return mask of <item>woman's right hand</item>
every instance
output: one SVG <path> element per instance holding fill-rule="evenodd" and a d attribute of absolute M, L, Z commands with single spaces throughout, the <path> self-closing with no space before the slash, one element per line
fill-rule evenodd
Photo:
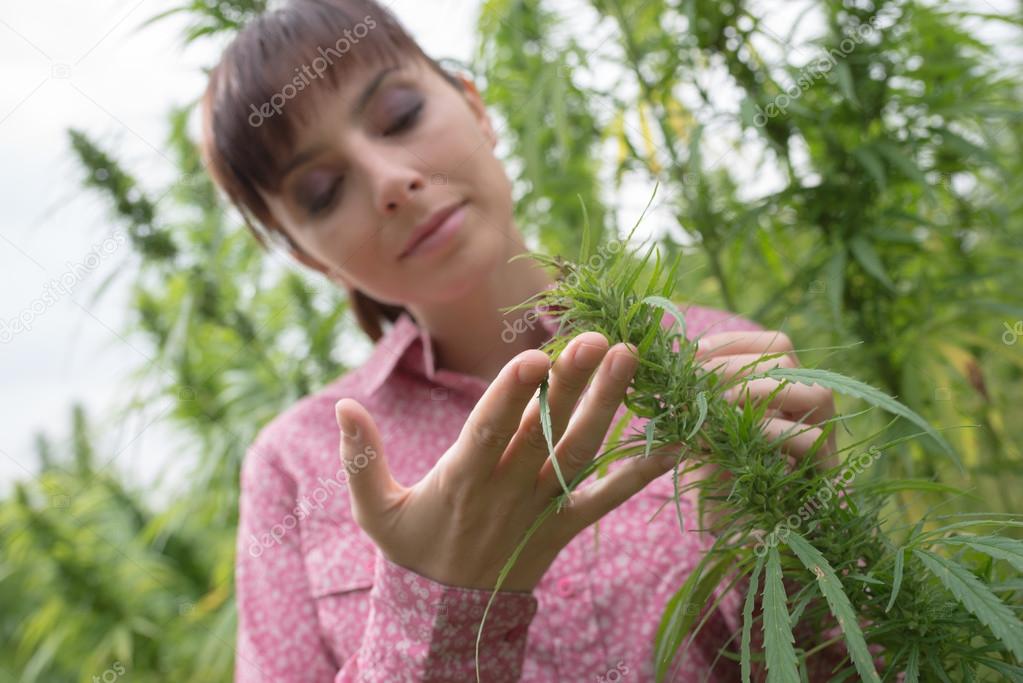
<path fill-rule="evenodd" d="M 393 481 L 375 422 L 363 406 L 350 398 L 336 403 L 337 422 L 342 426 L 341 459 L 347 469 L 353 517 L 390 561 L 440 583 L 478 589 L 493 589 L 500 571 L 530 526 L 561 489 L 548 452 L 539 417 L 538 386 L 550 369 L 549 401 L 555 453 L 566 481 L 570 482 L 599 453 L 612 419 L 622 401 L 637 364 L 634 347 L 618 344 L 611 348 L 602 334 L 588 331 L 575 337 L 551 368 L 547 355 L 538 349 L 521 352 L 504 367 L 475 406 L 456 441 L 422 480 L 408 489 Z M 502 585 L 502 591 L 532 591 L 561 550 L 579 533 L 669 469 L 675 458 L 666 454 L 671 444 L 645 458 L 637 456 L 585 488 L 573 491 L 571 504 L 552 515 L 535 531 Z M 593 384 L 576 405 L 595 369 Z"/>

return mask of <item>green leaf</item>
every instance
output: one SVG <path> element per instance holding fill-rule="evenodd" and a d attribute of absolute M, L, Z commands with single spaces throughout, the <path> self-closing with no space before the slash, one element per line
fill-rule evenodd
<path fill-rule="evenodd" d="M 787 598 L 782 580 L 782 573 L 779 554 L 776 546 L 772 546 L 767 554 L 765 581 L 762 600 L 763 610 L 763 628 L 766 662 L 768 673 L 768 683 L 793 683 L 799 681 L 796 655 L 793 647 L 794 637 L 789 625 L 789 616 L 786 605 Z"/>
<path fill-rule="evenodd" d="M 927 648 L 925 651 L 926 660 L 932 674 L 934 674 L 941 683 L 952 683 L 945 672 L 944 668 L 941 661 L 936 656 L 933 648 Z"/>
<path fill-rule="evenodd" d="M 886 183 L 886 176 L 883 165 L 881 161 L 868 146 L 862 146 L 853 150 L 852 154 L 861 165 L 868 171 L 875 181 L 879 189 L 884 190 Z"/>
<path fill-rule="evenodd" d="M 949 456 L 962 473 L 963 467 L 956 455 L 954 450 L 942 436 L 923 418 L 911 409 L 877 389 L 860 381 L 826 370 L 810 368 L 774 368 L 763 373 L 749 375 L 750 379 L 765 377 L 786 380 L 808 385 L 818 384 L 842 394 L 861 399 L 872 405 L 904 418 L 921 428 L 932 438 L 945 454 Z"/>
<path fill-rule="evenodd" d="M 919 648 L 917 645 L 913 645 L 909 655 L 909 657 L 905 671 L 906 675 L 903 683 L 919 683 Z"/>
<path fill-rule="evenodd" d="M 971 495 L 958 487 L 924 479 L 880 479 L 856 485 L 858 492 L 867 492 L 884 496 L 903 491 L 920 491 L 934 493 L 951 494 L 961 496 L 971 497 Z"/>
<path fill-rule="evenodd" d="M 655 659 L 657 670 L 657 680 L 662 681 L 678 649 L 702 610 L 714 588 L 718 586 L 727 571 L 733 567 L 734 552 L 729 552 L 722 555 L 710 569 L 705 569 L 712 555 L 706 554 L 681 587 L 667 604 L 658 628 L 655 646 Z"/>
<path fill-rule="evenodd" d="M 979 146 L 957 134 L 946 127 L 934 127 L 930 129 L 941 136 L 943 145 L 944 146 L 957 152 L 965 158 L 975 157 L 975 158 L 993 166 L 999 166 L 998 162 L 988 149 Z"/>
<path fill-rule="evenodd" d="M 854 237 L 849 244 L 851 250 L 856 259 L 867 273 L 876 279 L 889 289 L 894 291 L 895 287 L 888 275 L 878 255 L 873 246 L 868 241 L 861 237 Z"/>
<path fill-rule="evenodd" d="M 996 596 L 970 571 L 958 564 L 943 557 L 927 551 L 913 549 L 914 553 L 920 560 L 962 604 L 994 633 L 1018 659 L 1023 659 L 1023 624 L 1003 602 Z"/>
<path fill-rule="evenodd" d="M 673 302 L 661 296 L 648 296 L 643 299 L 643 303 L 651 304 L 660 307 L 672 315 L 680 325 L 681 331 L 683 336 L 687 336 L 686 325 L 684 316 Z"/>
<path fill-rule="evenodd" d="M 1023 573 L 1023 541 L 1001 536 L 954 536 L 956 537 L 937 539 L 933 542 L 949 545 L 964 545 L 993 558 L 1007 561 L 1017 570 Z"/>
<path fill-rule="evenodd" d="M 706 396 L 706 392 L 702 391 L 697 394 L 695 401 L 696 401 L 698 413 L 696 422 L 687 436 L 687 441 L 693 438 L 702 426 L 706 418 L 708 410 L 708 404 Z"/>
<path fill-rule="evenodd" d="M 566 495 L 570 495 L 569 489 L 561 471 L 557 458 L 554 451 L 550 409 L 548 399 L 549 381 L 545 378 L 540 386 L 539 397 L 540 418 L 542 430 L 547 442 L 550 457 L 557 477 Z"/>
<path fill-rule="evenodd" d="M 653 440 L 655 423 L 657 418 L 656 416 L 648 421 L 645 427 L 645 445 L 643 457 L 645 458 L 649 456 Z"/>
<path fill-rule="evenodd" d="M 893 578 L 892 593 L 884 612 L 890 611 L 896 600 L 898 594 L 900 590 L 903 577 L 905 552 L 901 547 L 897 552 L 895 559 L 894 574 Z"/>
<path fill-rule="evenodd" d="M 846 61 L 837 62 L 835 71 L 839 88 L 845 98 L 856 108 L 860 108 L 860 104 L 856 95 L 854 84 L 850 68 Z"/>
<path fill-rule="evenodd" d="M 895 145 L 886 141 L 882 141 L 875 146 L 889 161 L 892 165 L 902 171 L 906 178 L 915 182 L 923 188 L 930 190 L 930 186 L 923 173 L 914 161 L 908 157 Z"/>
<path fill-rule="evenodd" d="M 741 673 L 743 683 L 750 683 L 751 669 L 751 638 L 754 606 L 759 583 L 759 578 L 764 566 L 764 555 L 760 555 L 757 559 L 750 580 L 743 608 L 743 621 L 741 641 Z"/>
<path fill-rule="evenodd" d="M 825 271 L 827 287 L 827 292 L 834 320 L 839 324 L 842 319 L 844 283 L 844 276 L 846 264 L 846 252 L 844 247 L 837 246 L 825 267 Z"/>
<path fill-rule="evenodd" d="M 589 259 L 590 244 L 591 240 L 589 219 L 585 201 L 581 194 L 577 193 L 583 216 L 583 227 L 578 262 L 584 263 Z"/>
<path fill-rule="evenodd" d="M 793 531 L 789 535 L 787 543 L 803 564 L 816 578 L 822 594 L 827 602 L 843 633 L 850 656 L 862 680 L 880 683 L 880 678 L 877 673 L 853 607 L 830 563 L 818 550 L 799 534 Z"/>
<path fill-rule="evenodd" d="M 664 281 L 664 285 L 661 294 L 664 297 L 670 297 L 676 288 L 677 284 L 678 271 L 682 261 L 683 252 L 679 251 L 666 276 Z"/>

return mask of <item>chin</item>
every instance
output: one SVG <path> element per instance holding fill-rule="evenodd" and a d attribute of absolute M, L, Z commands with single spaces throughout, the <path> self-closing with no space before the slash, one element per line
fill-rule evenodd
<path fill-rule="evenodd" d="M 507 250 L 501 248 L 506 241 L 502 235 L 496 235 L 497 240 L 488 240 L 489 244 L 478 244 L 484 240 L 471 240 L 464 244 L 441 260 L 431 271 L 428 284 L 420 277 L 416 283 L 416 294 L 422 296 L 425 292 L 430 303 L 453 302 L 465 297 L 475 291 L 487 288 L 489 279 L 503 267 L 510 256 Z"/>

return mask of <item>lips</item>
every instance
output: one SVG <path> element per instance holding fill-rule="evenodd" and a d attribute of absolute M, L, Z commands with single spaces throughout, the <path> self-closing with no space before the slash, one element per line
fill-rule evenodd
<path fill-rule="evenodd" d="M 463 205 L 465 202 L 459 201 L 451 204 L 437 211 L 426 220 L 417 226 L 408 240 L 398 258 L 403 258 L 420 242 L 426 238 L 444 223 L 444 221 Z"/>

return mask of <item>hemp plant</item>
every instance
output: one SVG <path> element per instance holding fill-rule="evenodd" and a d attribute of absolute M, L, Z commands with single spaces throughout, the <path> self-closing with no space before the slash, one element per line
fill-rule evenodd
<path fill-rule="evenodd" d="M 1023 680 L 1023 624 L 1017 615 L 1023 593 L 1023 542 L 998 532 L 1023 525 L 1019 515 L 929 515 L 906 527 L 890 522 L 884 513 L 887 496 L 902 490 L 958 491 L 955 487 L 924 480 L 859 481 L 842 476 L 843 464 L 826 465 L 816 455 L 836 426 L 861 413 L 828 419 L 808 456 L 793 464 L 780 448 L 784 436 L 771 440 L 760 429 L 769 401 L 729 402 L 723 394 L 751 379 L 769 377 L 781 381 L 775 393 L 791 383 L 818 384 L 916 425 L 922 438 L 958 463 L 955 453 L 942 436 L 920 416 L 885 393 L 853 378 L 818 368 L 778 368 L 754 373 L 756 364 L 784 354 L 763 355 L 746 375 L 726 380 L 696 361 L 697 339 L 687 339 L 685 316 L 671 300 L 682 256 L 667 266 L 654 245 L 640 259 L 633 249 L 617 249 L 606 258 L 591 259 L 587 225 L 578 263 L 537 253 L 522 254 L 558 271 L 557 284 L 507 311 L 542 305 L 559 316 L 559 330 L 543 349 L 554 361 L 575 334 L 598 330 L 612 343 L 634 343 L 641 361 L 624 400 L 627 412 L 611 431 L 603 451 L 571 481 L 565 481 L 553 451 L 546 381 L 540 388 L 541 422 L 563 493 L 556 497 L 528 530 L 500 574 L 477 633 L 477 669 L 480 638 L 490 606 L 512 565 L 536 529 L 567 502 L 571 491 L 594 473 L 604 474 L 612 462 L 682 443 L 673 474 L 675 511 L 684 530 L 679 497 L 693 488 L 698 493 L 700 516 L 715 542 L 665 607 L 655 640 L 657 681 L 664 680 L 686 638 L 697 633 L 721 598 L 711 600 L 718 585 L 745 590 L 738 652 L 743 682 L 765 667 L 768 682 L 805 682 L 811 657 L 834 659 L 830 680 L 890 681 L 901 672 L 906 683 L 921 681 Z M 874 456 L 900 440 L 864 447 L 875 435 L 837 450 L 847 464 L 867 452 Z M 635 416 L 647 419 L 642 433 L 622 433 Z M 835 497 L 831 505 L 812 506 L 826 489 Z M 724 648 L 718 656 L 736 657 Z"/>

